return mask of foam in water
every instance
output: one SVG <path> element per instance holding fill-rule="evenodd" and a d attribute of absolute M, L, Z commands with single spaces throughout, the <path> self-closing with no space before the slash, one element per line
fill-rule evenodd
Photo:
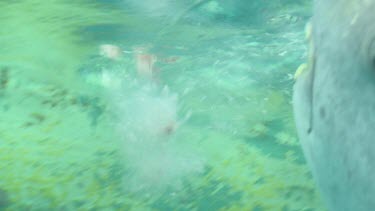
<path fill-rule="evenodd" d="M 181 137 L 178 132 L 184 127 L 186 121 L 189 117 L 191 113 L 185 114 L 183 118 L 179 118 L 178 107 L 178 95 L 171 92 L 166 86 L 162 89 L 153 83 L 136 83 L 132 85 L 126 84 L 132 88 L 111 89 L 111 95 L 117 111 L 118 125 L 118 131 L 122 139 L 122 149 L 124 156 L 124 163 L 127 172 L 124 178 L 125 189 L 133 191 L 156 191 L 161 192 L 167 189 L 176 189 L 180 188 L 183 182 L 190 177 L 202 173 L 204 169 L 204 163 L 203 158 L 190 148 L 186 147 L 190 143 L 182 143 Z M 107 82 L 109 76 L 105 74 Z"/>

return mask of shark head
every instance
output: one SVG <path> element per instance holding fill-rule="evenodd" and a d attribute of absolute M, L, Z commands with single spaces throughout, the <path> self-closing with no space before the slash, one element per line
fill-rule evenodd
<path fill-rule="evenodd" d="M 371 210 L 375 209 L 375 128 L 375 21 L 375 0 L 314 0 L 314 15 L 311 23 L 312 31 L 309 41 L 311 50 L 307 64 L 300 69 L 294 87 L 293 101 L 295 121 L 298 133 L 304 152 L 307 161 L 329 209 L 333 211 Z"/>

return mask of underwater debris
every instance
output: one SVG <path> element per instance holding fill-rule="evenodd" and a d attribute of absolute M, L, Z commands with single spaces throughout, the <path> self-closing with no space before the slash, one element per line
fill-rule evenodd
<path fill-rule="evenodd" d="M 154 66 L 157 61 L 157 56 L 153 54 L 148 52 L 150 47 L 148 46 L 140 46 L 134 47 L 133 51 L 124 51 L 118 46 L 110 44 L 104 44 L 99 46 L 100 55 L 106 58 L 113 60 L 119 60 L 122 56 L 123 52 L 129 53 L 133 53 L 136 66 L 136 70 L 138 75 L 142 78 L 155 80 L 157 78 L 156 74 L 158 69 Z M 177 61 L 178 57 L 169 57 L 162 60 L 165 63 L 173 63 Z"/>
<path fill-rule="evenodd" d="M 148 79 L 155 79 L 156 77 L 156 73 L 157 71 L 154 65 L 157 61 L 157 59 L 156 55 L 148 53 L 148 49 L 145 47 L 135 47 L 134 50 L 136 65 L 136 69 L 139 76 Z"/>
<path fill-rule="evenodd" d="M 157 61 L 156 56 L 155 56 L 151 54 L 137 54 L 136 57 L 137 67 L 137 71 L 140 76 L 148 78 L 153 78 L 154 73 L 155 71 L 154 67 L 154 63 Z"/>
<path fill-rule="evenodd" d="M 122 51 L 121 48 L 115 45 L 109 44 L 103 44 L 99 46 L 100 50 L 100 55 L 107 58 L 112 60 L 116 60 L 120 59 L 122 55 Z"/>
<path fill-rule="evenodd" d="M 161 58 L 160 61 L 166 64 L 170 64 L 175 63 L 181 58 L 176 56 L 170 56 L 172 57 Z"/>

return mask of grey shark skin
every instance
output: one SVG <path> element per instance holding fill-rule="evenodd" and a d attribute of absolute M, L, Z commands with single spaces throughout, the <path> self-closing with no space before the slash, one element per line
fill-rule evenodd
<path fill-rule="evenodd" d="M 312 42 L 313 52 L 309 60 L 309 68 L 301 73 L 296 80 L 294 87 L 293 101 L 294 113 L 297 130 L 306 159 L 312 171 L 313 176 L 320 189 L 322 197 L 330 211 L 370 211 L 375 210 L 375 0 L 315 0 L 314 5 L 312 23 Z"/>

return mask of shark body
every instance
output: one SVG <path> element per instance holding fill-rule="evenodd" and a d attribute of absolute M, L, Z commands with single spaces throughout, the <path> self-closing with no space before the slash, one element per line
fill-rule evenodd
<path fill-rule="evenodd" d="M 294 113 L 297 130 L 306 159 L 329 210 L 334 211 L 366 211 L 375 210 L 375 11 L 375 0 L 315 0 L 313 11 L 310 53 L 308 64 L 303 72 L 298 75 L 294 88 L 293 101 Z"/>

